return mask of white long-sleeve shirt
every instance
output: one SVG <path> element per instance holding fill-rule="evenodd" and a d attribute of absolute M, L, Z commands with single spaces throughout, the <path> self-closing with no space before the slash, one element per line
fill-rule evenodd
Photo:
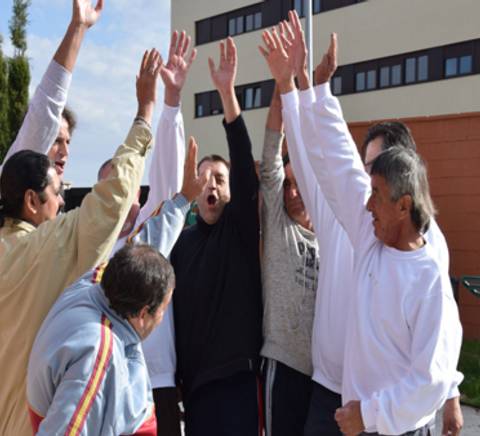
<path fill-rule="evenodd" d="M 67 100 L 68 91 L 70 86 L 72 74 L 57 62 L 52 60 L 36 90 L 30 102 L 25 118 L 14 142 L 9 149 L 5 157 L 4 162 L 11 156 L 17 152 L 22 150 L 29 149 L 41 153 L 46 154 L 58 135 L 62 118 L 62 114 Z"/>
<path fill-rule="evenodd" d="M 312 337 L 312 346 L 313 380 L 334 392 L 341 393 L 345 338 L 346 334 L 346 318 L 340 315 L 348 307 L 351 296 L 351 280 L 353 268 L 353 250 L 345 232 L 336 219 L 322 191 L 323 183 L 318 183 L 307 155 L 301 132 L 301 123 L 299 113 L 299 105 L 311 106 L 314 101 L 313 89 L 298 93 L 297 91 L 282 95 L 283 116 L 290 160 L 304 203 L 313 225 L 318 240 L 320 264 L 314 314 Z"/>
<path fill-rule="evenodd" d="M 316 89 L 317 99 L 312 108 L 300 110 L 300 116 L 306 120 L 302 126 L 302 138 L 315 138 L 316 147 L 306 147 L 315 175 L 328 174 L 320 181 L 335 198 L 329 204 L 348 235 L 354 251 L 354 264 L 351 301 L 348 318 L 343 377 L 342 397 L 343 403 L 353 400 L 360 400 L 363 420 L 367 431 L 385 434 L 400 434 L 426 425 L 447 398 L 453 380 L 459 380 L 456 369 L 461 342 L 461 327 L 451 289 L 447 268 L 443 265 L 439 251 L 431 242 L 441 240 L 438 227 L 434 224 L 430 229 L 434 237 L 426 238 L 426 246 L 408 253 L 388 247 L 374 237 L 371 214 L 365 208 L 370 192 L 370 179 L 365 170 L 342 115 L 338 100 L 331 95 L 328 85 L 321 85 Z"/>
<path fill-rule="evenodd" d="M 134 230 L 143 223 L 159 206 L 163 201 L 172 198 L 174 194 L 180 191 L 183 179 L 183 168 L 185 157 L 185 146 L 183 116 L 179 107 L 171 107 L 165 104 L 157 126 L 155 141 L 149 172 L 149 194 L 145 204 L 140 211 L 135 223 Z M 162 321 L 142 344 L 151 382 L 152 388 L 175 387 L 176 358 L 174 325 L 173 318 L 173 301 L 168 306 Z M 116 245 L 112 255 L 125 244 L 126 238 L 122 238 Z"/>

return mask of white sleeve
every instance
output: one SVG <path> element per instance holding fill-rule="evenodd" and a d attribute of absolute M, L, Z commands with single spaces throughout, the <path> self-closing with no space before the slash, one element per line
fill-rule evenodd
<path fill-rule="evenodd" d="M 176 107 L 172 107 L 165 104 L 158 124 L 149 172 L 149 186 L 150 188 L 147 201 L 142 208 L 136 221 L 135 227 L 145 221 L 158 207 L 160 203 L 170 198 L 181 190 L 185 157 L 185 148 L 184 125 L 180 106 Z"/>
<path fill-rule="evenodd" d="M 66 104 L 67 96 L 71 81 L 72 74 L 57 62 L 52 60 L 35 92 L 31 100 L 24 120 L 15 140 L 8 151 L 5 157 L 4 162 L 12 155 L 17 152 L 23 150 L 28 149 L 36 151 L 40 153 L 46 154 L 58 135 L 61 122 L 62 113 Z"/>
<path fill-rule="evenodd" d="M 412 361 L 408 374 L 397 383 L 375 393 L 372 398 L 361 402 L 362 417 L 366 428 L 375 426 L 379 434 L 402 434 L 412 429 L 410 423 L 427 424 L 421 422 L 422 418 L 430 415 L 440 408 L 451 393 L 452 381 L 460 375 L 456 371 L 462 338 L 462 331 L 455 302 L 448 288 L 448 277 L 438 276 L 431 287 L 420 295 L 417 291 L 411 297 L 411 301 L 405 304 L 405 313 L 411 314 L 407 320 L 412 337 L 411 353 Z"/>
<path fill-rule="evenodd" d="M 333 212 L 347 233 L 354 248 L 359 244 L 364 244 L 374 237 L 370 213 L 365 209 L 370 193 L 370 178 L 364 169 L 360 156 L 346 124 L 338 100 L 330 93 L 329 83 L 320 85 L 315 88 L 316 100 L 313 106 L 309 107 L 304 105 L 300 105 L 301 131 L 309 159 L 316 177 Z"/>
<path fill-rule="evenodd" d="M 300 190 L 305 207 L 314 226 L 318 221 L 319 214 L 317 209 L 316 198 L 319 188 L 318 183 L 305 151 L 300 128 L 299 99 L 297 90 L 294 91 L 281 95 L 282 103 L 282 116 L 285 127 L 285 131 L 288 147 L 288 153 L 295 178 Z M 310 95 L 313 103 L 313 92 Z"/>

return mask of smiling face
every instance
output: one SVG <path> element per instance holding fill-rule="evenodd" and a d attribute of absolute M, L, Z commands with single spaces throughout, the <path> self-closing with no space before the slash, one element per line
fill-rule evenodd
<path fill-rule="evenodd" d="M 199 214 L 204 221 L 208 224 L 215 224 L 220 217 L 226 204 L 230 201 L 229 170 L 227 166 L 221 161 L 213 161 L 205 160 L 199 167 L 198 171 L 200 178 L 207 170 L 211 170 L 211 176 L 206 186 L 200 195 L 196 198 Z"/>
<path fill-rule="evenodd" d="M 54 143 L 51 147 L 47 154 L 50 160 L 54 163 L 57 174 L 62 178 L 64 173 L 65 166 L 68 159 L 69 154 L 70 134 L 69 127 L 68 123 L 65 118 L 62 118 L 60 129 L 56 139 Z"/>

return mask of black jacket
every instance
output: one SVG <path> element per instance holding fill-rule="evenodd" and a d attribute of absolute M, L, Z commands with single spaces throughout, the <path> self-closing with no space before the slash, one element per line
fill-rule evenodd
<path fill-rule="evenodd" d="M 196 224 L 184 230 L 172 252 L 171 259 L 176 275 L 176 287 L 173 298 L 177 357 L 177 376 L 180 380 L 185 399 L 199 386 L 213 380 L 230 376 L 244 370 L 257 371 L 262 340 L 262 303 L 259 250 L 258 183 L 250 140 L 243 120 L 241 116 L 229 124 L 224 123 L 229 149 L 231 165 L 230 172 L 231 201 L 225 207 L 220 219 L 214 225 L 208 225 L 199 216 Z"/>

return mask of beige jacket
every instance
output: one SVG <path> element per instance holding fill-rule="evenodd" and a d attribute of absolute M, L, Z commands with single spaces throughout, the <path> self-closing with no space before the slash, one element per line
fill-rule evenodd
<path fill-rule="evenodd" d="M 113 170 L 108 178 L 96 184 L 91 192 L 84 199 L 80 207 L 45 223 L 36 228 L 24 221 L 8 219 L 0 230 L 0 373 L 2 377 L 2 385 L 0 389 L 0 436 L 32 435 L 27 411 L 26 394 L 26 377 L 29 354 L 38 329 L 55 301 L 63 290 L 83 274 L 99 263 L 107 260 L 120 232 L 141 182 L 146 152 L 151 147 L 152 135 L 149 127 L 141 122 L 133 125 L 124 144 L 119 147 L 113 159 Z"/>

